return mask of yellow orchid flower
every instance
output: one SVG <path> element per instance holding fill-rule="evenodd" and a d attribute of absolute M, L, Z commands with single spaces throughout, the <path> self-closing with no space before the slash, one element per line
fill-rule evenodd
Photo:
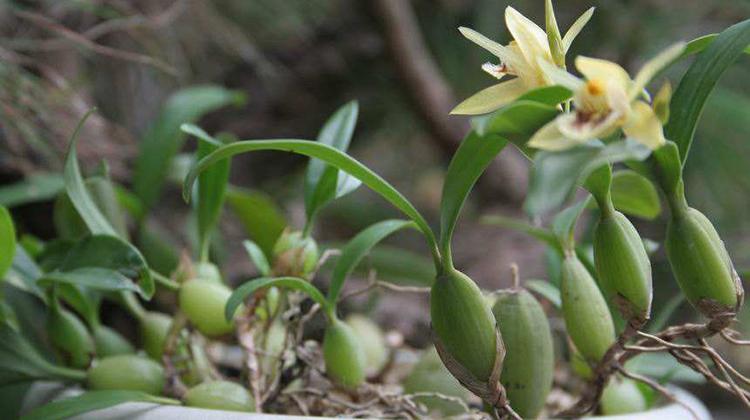
<path fill-rule="evenodd" d="M 621 128 L 625 135 L 638 141 L 652 149 L 656 149 L 665 143 L 662 121 L 649 104 L 641 98 L 650 100 L 645 88 L 649 81 L 661 70 L 683 53 L 686 43 L 680 42 L 668 48 L 649 61 L 643 66 L 634 79 L 618 64 L 604 60 L 580 56 L 575 59 L 575 66 L 585 79 L 580 79 L 557 67 L 539 59 L 539 64 L 556 84 L 566 87 L 574 92 L 573 101 L 574 111 L 562 114 L 536 132 L 528 142 L 529 147 L 547 150 L 564 150 L 590 140 L 609 136 Z"/>
<path fill-rule="evenodd" d="M 477 115 L 494 111 L 511 102 L 529 90 L 553 84 L 544 67 L 539 64 L 541 60 L 553 66 L 561 61 L 564 66 L 564 53 L 568 50 L 574 39 L 592 16 L 594 8 L 589 9 L 574 23 L 561 40 L 551 5 L 551 0 L 547 0 L 547 33 L 512 7 L 506 7 L 505 18 L 506 25 L 514 40 L 504 46 L 469 28 L 460 27 L 459 31 L 467 38 L 499 58 L 499 64 L 485 63 L 481 68 L 497 79 L 501 79 L 508 75 L 517 78 L 496 84 L 479 92 L 462 102 L 452 110 L 450 114 L 465 115 Z"/>

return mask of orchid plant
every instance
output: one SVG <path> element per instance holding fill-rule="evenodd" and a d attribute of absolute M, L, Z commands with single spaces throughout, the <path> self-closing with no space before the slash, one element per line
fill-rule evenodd
<path fill-rule="evenodd" d="M 590 8 L 561 36 L 550 0 L 545 0 L 545 30 L 509 6 L 504 18 L 513 41 L 503 46 L 466 27 L 459 32 L 501 60 L 481 67 L 500 82 L 462 101 L 451 113 L 472 116 L 472 129 L 461 143 L 445 173 L 437 231 L 410 201 L 382 177 L 347 153 L 359 112 L 355 101 L 340 107 L 322 127 L 317 139 L 261 139 L 239 141 L 229 134 L 212 135 L 190 122 L 204 113 L 237 101 L 237 94 L 208 86 L 176 94 L 145 140 L 132 190 L 109 179 L 106 169 L 84 178 L 75 150 L 83 120 L 72 136 L 54 212 L 60 237 L 49 243 L 17 235 L 11 213 L 0 205 L 0 273 L 7 293 L 0 307 L 0 386 L 47 379 L 85 386 L 84 395 L 51 403 L 30 412 L 26 418 L 60 418 L 131 401 L 242 411 L 371 416 L 444 417 L 453 411 L 428 407 L 421 398 L 436 398 L 465 415 L 496 418 L 579 417 L 589 413 L 620 414 L 646 410 L 658 401 L 658 393 L 674 401 L 674 395 L 659 382 L 670 379 L 642 360 L 641 354 L 662 354 L 657 366 L 671 362 L 731 393 L 750 409 L 750 379 L 727 362 L 706 339 L 713 337 L 735 346 L 747 346 L 731 327 L 744 301 L 744 289 L 727 248 L 709 218 L 689 205 L 682 173 L 702 106 L 721 75 L 750 45 L 750 19 L 717 34 L 674 44 L 645 63 L 633 78 L 618 63 L 579 55 L 568 71 L 566 52 L 594 13 Z M 488 165 L 507 146 L 514 145 L 533 162 L 525 205 L 528 221 L 491 214 L 482 223 L 521 230 L 546 244 L 550 279 L 521 281 L 518 267 L 512 267 L 512 287 L 492 292 L 480 289 L 452 257 L 452 240 L 465 200 Z M 401 292 L 429 292 L 433 351 L 427 351 L 404 383 L 407 393 L 393 393 L 389 378 L 402 376 L 392 355 L 381 330 L 365 316 L 341 318 L 341 300 L 382 287 Z M 267 198 L 228 183 L 231 157 L 257 151 L 281 151 L 311 158 L 305 176 L 305 224 L 297 229 L 280 217 Z M 181 175 L 184 200 L 193 202 L 191 233 L 197 243 L 178 260 L 157 269 L 155 254 L 178 247 L 156 242 L 146 219 L 171 166 L 186 134 L 197 140 L 197 152 L 187 155 L 189 170 Z M 425 240 L 430 258 L 426 288 L 404 288 L 372 277 L 364 289 L 346 293 L 344 283 L 381 241 L 399 231 L 415 232 Z M 407 220 L 384 220 L 364 228 L 340 249 L 321 251 L 314 237 L 316 217 L 324 206 L 364 185 L 402 212 Z M 214 252 L 218 221 L 226 205 L 244 222 L 249 237 L 242 243 L 259 276 L 235 288 L 226 283 Z M 662 215 L 662 200 L 668 208 L 663 246 L 681 293 L 671 302 L 656 302 L 651 260 L 660 244 L 643 238 L 630 218 L 653 220 Z M 103 301 L 123 307 L 140 330 L 137 346 L 99 318 Z M 647 88 L 672 63 L 697 55 L 675 89 L 666 81 L 652 98 Z M 563 387 L 573 403 L 565 407 L 549 398 L 560 365 L 581 388 Z M 668 326 L 671 313 L 686 299 L 703 320 Z M 143 307 L 158 291 L 178 303 L 169 315 Z M 306 323 L 319 313 L 324 327 L 308 341 Z M 584 212 L 593 222 L 590 237 L 575 235 Z M 548 318 L 561 318 L 565 327 L 558 347 Z M 319 283 L 326 258 L 336 258 L 328 283 Z M 556 363 L 560 347 L 569 363 Z"/>

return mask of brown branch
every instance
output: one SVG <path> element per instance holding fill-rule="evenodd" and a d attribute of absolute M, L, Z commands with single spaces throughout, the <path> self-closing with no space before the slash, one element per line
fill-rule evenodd
<path fill-rule="evenodd" d="M 92 41 L 80 33 L 71 30 L 47 17 L 37 13 L 18 10 L 13 11 L 17 16 L 34 24 L 44 29 L 57 34 L 82 47 L 98 54 L 116 59 L 127 61 L 154 67 L 164 72 L 173 76 L 179 75 L 177 70 L 165 62 L 156 58 L 141 54 L 117 49 L 102 45 Z"/>

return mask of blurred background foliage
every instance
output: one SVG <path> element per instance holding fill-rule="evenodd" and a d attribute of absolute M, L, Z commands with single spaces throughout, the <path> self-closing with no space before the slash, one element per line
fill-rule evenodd
<path fill-rule="evenodd" d="M 230 132 L 242 139 L 288 137 L 315 139 L 319 127 L 336 108 L 354 98 L 360 102 L 360 116 L 350 153 L 388 179 L 435 222 L 444 168 L 468 126 L 465 119 L 446 115 L 458 101 L 493 81 L 478 67 L 491 57 L 459 35 L 457 26 L 469 26 L 494 39 L 508 42 L 502 13 L 509 4 L 539 24 L 543 24 L 543 1 L 469 0 L 212 0 L 108 0 L 24 1 L 0 0 L 0 184 L 9 185 L 26 177 L 60 172 L 66 144 L 75 123 L 91 105 L 100 110 L 85 130 L 79 153 L 85 167 L 92 171 L 105 159 L 113 179 L 129 187 L 140 138 L 144 139 L 168 97 L 183 87 L 210 83 L 244 93 L 245 101 L 208 114 L 200 122 L 209 132 Z M 713 219 L 739 267 L 750 267 L 750 142 L 750 59 L 746 56 L 730 69 L 709 101 L 701 121 L 686 175 L 691 203 Z M 574 44 L 570 56 L 584 54 L 615 60 L 631 71 L 638 68 L 644 60 L 672 42 L 713 33 L 750 16 L 750 0 L 567 0 L 555 2 L 558 22 L 564 29 L 589 6 L 597 6 L 594 17 Z M 506 152 L 482 179 L 460 224 L 456 240 L 456 264 L 487 288 L 495 288 L 509 284 L 508 265 L 517 261 L 525 277 L 545 277 L 544 247 L 517 233 L 477 224 L 478 215 L 495 213 L 521 218 L 520 205 L 526 185 L 526 162 L 517 154 Z M 306 160 L 296 156 L 265 152 L 239 158 L 232 165 L 232 184 L 264 192 L 299 229 L 303 220 L 302 181 Z M 340 242 L 368 224 L 398 213 L 371 193 L 362 189 L 326 208 L 316 235 L 323 241 Z M 176 184 L 170 185 L 160 199 L 151 224 L 157 235 L 185 247 L 186 209 Z M 229 277 L 246 276 L 250 269 L 240 245 L 242 220 L 231 216 L 224 221 L 221 254 Z M 49 198 L 12 209 L 20 230 L 48 240 L 54 233 Z M 676 289 L 661 253 L 655 254 L 657 299 L 671 296 Z M 637 224 L 644 237 L 662 240 L 663 222 Z M 423 244 L 411 233 L 390 242 L 424 254 Z M 54 175 L 34 185 L 41 198 L 60 187 Z M 681 63 L 666 74 L 676 85 L 688 63 Z"/>

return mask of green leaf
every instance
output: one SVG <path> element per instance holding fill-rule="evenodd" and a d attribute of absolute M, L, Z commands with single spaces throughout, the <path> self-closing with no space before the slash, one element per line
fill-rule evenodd
<path fill-rule="evenodd" d="M 512 103 L 491 114 L 473 118 L 472 126 L 477 133 L 483 136 L 493 134 L 499 135 L 514 143 L 518 148 L 528 156 L 532 156 L 536 150 L 527 148 L 524 143 L 541 127 L 559 114 L 558 104 L 569 99 L 572 95 L 571 91 L 561 86 L 551 86 L 536 89 L 529 91 Z"/>
<path fill-rule="evenodd" d="M 100 234 L 117 235 L 117 233 L 95 204 L 87 188 L 79 167 L 76 151 L 78 139 L 80 131 L 88 117 L 96 110 L 92 109 L 81 119 L 72 136 L 65 161 L 64 170 L 64 177 L 66 190 L 69 197 L 79 214 L 93 234 Z"/>
<path fill-rule="evenodd" d="M 267 276 L 270 274 L 271 270 L 269 262 L 265 255 L 259 246 L 254 242 L 250 240 L 244 240 L 243 245 L 247 253 L 257 269 L 263 276 Z"/>
<path fill-rule="evenodd" d="M 140 288 L 126 277 L 117 271 L 111 269 L 92 267 L 85 267 L 63 272 L 59 271 L 55 271 L 47 273 L 38 280 L 38 284 L 43 286 L 61 283 L 75 285 L 96 290 L 107 291 L 129 291 L 140 292 Z"/>
<path fill-rule="evenodd" d="M 584 199 L 560 212 L 554 217 L 553 222 L 552 229 L 563 250 L 567 249 L 571 250 L 575 250 L 575 241 L 574 236 L 576 224 L 581 214 L 588 204 L 589 199 Z"/>
<path fill-rule="evenodd" d="M 248 236 L 255 241 L 269 260 L 273 258 L 273 248 L 277 240 L 287 225 L 286 219 L 276 203 L 268 195 L 261 192 L 230 186 L 227 192 L 227 204 L 243 226 Z"/>
<path fill-rule="evenodd" d="M 218 161 L 243 153 L 262 150 L 277 150 L 295 153 L 317 158 L 348 173 L 361 181 L 384 198 L 414 221 L 424 235 L 430 245 L 434 260 L 439 264 L 440 259 L 437 249 L 437 243 L 433 233 L 427 222 L 414 206 L 399 192 L 385 180 L 358 161 L 334 148 L 317 142 L 294 139 L 285 139 L 281 140 L 258 140 L 242 141 L 223 146 L 203 159 L 194 166 L 186 178 L 183 190 L 183 197 L 189 201 L 192 184 L 199 173 Z"/>
<path fill-rule="evenodd" d="M 500 153 L 507 143 L 503 138 L 494 135 L 481 137 L 472 131 L 463 141 L 454 155 L 450 163 L 446 174 L 442 192 L 440 219 L 440 248 L 445 264 L 452 265 L 450 248 L 453 232 L 461 210 L 470 191 L 482 173 L 495 157 Z"/>
<path fill-rule="evenodd" d="M 420 254 L 398 247 L 380 245 L 371 250 L 367 259 L 362 261 L 357 267 L 356 272 L 362 274 L 367 274 L 370 269 L 375 270 L 380 278 L 394 283 L 421 286 L 431 286 L 434 282 L 436 275 L 435 268 L 429 259 Z"/>
<path fill-rule="evenodd" d="M 17 245 L 11 267 L 5 276 L 5 281 L 16 288 L 35 295 L 43 300 L 47 299 L 42 291 L 36 284 L 36 280 L 42 275 L 42 271 L 33 260 L 20 245 Z"/>
<path fill-rule="evenodd" d="M 555 308 L 560 309 L 561 307 L 561 302 L 560 289 L 549 281 L 530 279 L 523 282 L 524 287 L 538 294 L 543 297 L 555 306 Z"/>
<path fill-rule="evenodd" d="M 64 187 L 64 182 L 60 174 L 51 173 L 53 174 L 38 174 L 32 175 L 16 183 L 0 187 L 0 204 L 9 208 L 20 205 L 30 203 L 49 200 L 55 197 Z"/>
<path fill-rule="evenodd" d="M 327 165 L 319 159 L 310 159 L 305 178 L 305 207 L 308 220 L 312 220 L 317 212 L 330 201 L 351 192 L 359 186 L 359 182 L 351 183 L 351 177 L 335 168 Z M 317 138 L 317 142 L 331 146 L 343 152 L 348 149 L 356 124 L 358 113 L 358 104 L 355 100 L 338 109 L 329 119 L 322 128 Z"/>
<path fill-rule="evenodd" d="M 5 385 L 33 380 L 44 380 L 83 381 L 86 377 L 86 372 L 55 366 L 40 355 L 31 343 L 18 332 L 8 325 L 0 325 L 0 385 Z"/>
<path fill-rule="evenodd" d="M 294 277 L 281 277 L 271 278 L 263 277 L 245 283 L 233 291 L 225 306 L 225 316 L 227 320 L 231 320 L 239 306 L 252 294 L 261 289 L 269 287 L 275 287 L 296 290 L 305 293 L 323 308 L 329 317 L 335 317 L 334 308 L 317 288 L 306 280 Z"/>
<path fill-rule="evenodd" d="M 714 33 L 715 34 L 710 34 L 699 37 L 687 43 L 685 50 L 683 53 L 683 57 L 699 53 L 706 49 L 718 36 L 720 34 Z M 744 54 L 750 54 L 750 45 L 744 49 Z"/>
<path fill-rule="evenodd" d="M 115 390 L 99 390 L 95 391 L 89 391 L 78 396 L 57 400 L 35 409 L 22 417 L 21 420 L 60 420 L 69 418 L 92 411 L 108 408 L 127 402 L 147 402 L 161 404 L 180 405 L 179 401 L 162 397 L 155 396 L 137 391 Z"/>
<path fill-rule="evenodd" d="M 230 171 L 230 160 L 227 159 L 216 164 L 211 168 L 201 173 L 198 179 L 195 204 L 197 215 L 198 242 L 202 260 L 207 260 L 211 236 L 218 222 L 224 202 Z M 224 144 L 221 140 L 199 136 L 197 155 L 198 160 L 206 156 Z"/>
<path fill-rule="evenodd" d="M 526 234 L 535 238 L 542 242 L 554 247 L 558 246 L 557 240 L 554 234 L 551 230 L 541 227 L 535 226 L 524 220 L 517 219 L 500 215 L 488 215 L 481 218 L 479 223 L 506 228 L 512 230 Z"/>
<path fill-rule="evenodd" d="M 673 192 L 682 181 L 682 164 L 679 155 L 678 146 L 673 142 L 669 141 L 664 145 L 654 151 L 653 158 L 658 164 L 658 180 L 662 188 L 668 193 Z"/>
<path fill-rule="evenodd" d="M 675 142 L 679 148 L 681 160 L 684 166 L 690 148 L 699 119 L 706 101 L 722 75 L 736 59 L 740 57 L 750 43 L 750 19 L 731 26 L 718 35 L 698 56 L 681 80 L 672 97 L 670 108 L 671 115 L 670 120 L 665 129 L 665 134 L 667 138 Z"/>
<path fill-rule="evenodd" d="M 76 153 L 76 147 L 80 130 L 88 117 L 96 109 L 92 109 L 82 118 L 72 136 L 66 158 L 64 172 L 65 184 L 67 193 L 74 206 L 92 234 L 97 235 L 107 235 L 116 237 L 117 233 L 95 204 L 88 190 L 81 174 Z M 139 270 L 139 282 L 144 297 L 148 299 L 154 294 L 154 283 L 149 270 Z M 130 254 L 140 261 L 145 261 L 138 250 L 130 244 L 121 240 L 122 244 L 129 248 Z"/>
<path fill-rule="evenodd" d="M 655 219 L 661 212 L 661 202 L 656 188 L 650 180 L 634 171 L 628 170 L 624 170 L 614 173 L 611 188 L 611 197 L 615 208 L 626 214 L 649 220 Z"/>
<path fill-rule="evenodd" d="M 217 86 L 206 85 L 189 87 L 178 91 L 169 97 L 161 110 L 157 120 L 151 125 L 140 143 L 140 149 L 133 176 L 133 186 L 135 194 L 140 198 L 146 211 L 150 208 L 158 198 L 173 157 L 181 149 L 185 136 L 180 130 L 180 124 L 195 121 L 205 114 L 233 103 L 240 103 L 245 99 L 240 93 Z"/>
<path fill-rule="evenodd" d="M 628 139 L 604 145 L 598 142 L 592 142 L 559 152 L 543 151 L 536 154 L 531 174 L 530 186 L 524 206 L 525 211 L 532 216 L 537 216 L 559 206 L 572 195 L 576 187 L 582 184 L 594 170 L 605 164 L 612 164 L 628 160 L 645 160 L 652 152 L 645 146 L 635 141 Z"/>
<path fill-rule="evenodd" d="M 138 285 L 132 285 L 143 296 L 147 298 L 154 294 L 154 285 L 145 259 L 135 247 L 118 237 L 109 235 L 91 235 L 75 244 L 56 271 L 66 272 L 82 268 L 95 268 L 115 270 L 127 278 L 138 278 Z"/>
<path fill-rule="evenodd" d="M 368 253 L 377 244 L 388 236 L 397 231 L 406 228 L 416 228 L 415 224 L 410 221 L 398 220 L 386 220 L 374 224 L 361 231 L 344 246 L 341 250 L 341 254 L 338 258 L 332 274 L 330 286 L 327 297 L 330 304 L 335 307 L 341 291 L 347 278 L 359 263 Z"/>
<path fill-rule="evenodd" d="M 4 206 L 0 205 L 0 280 L 2 279 L 7 271 L 11 266 L 15 254 L 16 244 L 16 235 L 13 221 L 9 212 Z"/>
<path fill-rule="evenodd" d="M 142 226 L 137 236 L 137 243 L 138 247 L 150 268 L 163 275 L 169 275 L 178 266 L 179 258 L 177 251 L 179 248 L 176 244 L 169 240 L 169 236 L 164 233 L 163 229 L 157 226 L 153 226 L 147 223 Z"/>

